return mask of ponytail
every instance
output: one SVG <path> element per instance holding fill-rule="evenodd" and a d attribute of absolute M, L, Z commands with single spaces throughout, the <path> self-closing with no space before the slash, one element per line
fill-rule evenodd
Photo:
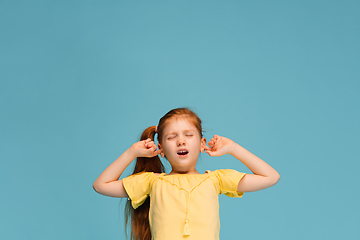
<path fill-rule="evenodd" d="M 144 203 L 139 207 L 137 209 L 133 209 L 130 201 L 127 201 L 125 208 L 125 233 L 127 233 L 127 224 L 131 218 L 131 231 L 130 240 L 151 240 L 151 234 L 149 222 L 150 196 L 148 197 Z M 132 174 L 136 174 L 142 172 L 148 172 L 161 173 L 166 171 L 159 157 L 155 156 L 151 158 L 143 157 L 137 157 L 134 170 Z M 141 136 L 140 141 L 150 138 L 153 142 L 154 140 L 156 126 L 151 126 L 144 130 Z"/>

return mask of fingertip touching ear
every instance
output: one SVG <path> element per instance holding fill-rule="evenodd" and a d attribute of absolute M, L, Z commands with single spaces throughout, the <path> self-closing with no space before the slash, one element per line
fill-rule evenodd
<path fill-rule="evenodd" d="M 161 151 L 160 155 L 163 159 L 165 156 L 166 155 L 162 152 Z M 158 143 L 158 146 L 159 150 L 163 151 L 162 150 L 160 143 Z"/>

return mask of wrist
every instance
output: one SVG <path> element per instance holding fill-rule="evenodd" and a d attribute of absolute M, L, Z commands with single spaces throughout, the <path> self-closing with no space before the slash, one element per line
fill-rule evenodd
<path fill-rule="evenodd" d="M 229 151 L 228 153 L 233 156 L 234 156 L 236 152 L 238 152 L 240 145 L 233 141 L 232 142 L 229 147 Z"/>
<path fill-rule="evenodd" d="M 134 148 L 134 146 L 132 146 L 125 151 L 125 152 L 128 156 L 132 160 L 136 159 L 138 157 Z"/>

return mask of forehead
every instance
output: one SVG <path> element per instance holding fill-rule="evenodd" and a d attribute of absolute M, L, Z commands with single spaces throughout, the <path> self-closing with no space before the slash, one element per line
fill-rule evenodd
<path fill-rule="evenodd" d="M 185 117 L 178 117 L 176 118 L 172 118 L 167 120 L 165 124 L 164 130 L 164 134 L 166 134 L 170 132 L 172 132 L 184 130 L 197 130 L 195 125 L 193 124 L 191 120 Z"/>

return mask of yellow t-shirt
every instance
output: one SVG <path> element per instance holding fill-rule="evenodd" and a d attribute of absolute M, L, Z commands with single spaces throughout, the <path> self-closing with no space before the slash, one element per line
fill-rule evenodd
<path fill-rule="evenodd" d="M 132 202 L 134 209 L 138 208 L 150 195 L 150 204 L 149 221 L 153 240 L 197 240 L 202 239 L 211 240 L 215 240 L 219 239 L 220 224 L 218 194 L 224 194 L 231 197 L 242 197 L 243 193 L 237 191 L 237 187 L 238 183 L 245 174 L 232 169 L 222 169 L 224 170 L 208 171 L 203 174 L 186 174 L 168 175 L 164 173 L 157 175 L 151 172 L 146 172 L 133 175 L 123 179 L 123 185 Z"/>

